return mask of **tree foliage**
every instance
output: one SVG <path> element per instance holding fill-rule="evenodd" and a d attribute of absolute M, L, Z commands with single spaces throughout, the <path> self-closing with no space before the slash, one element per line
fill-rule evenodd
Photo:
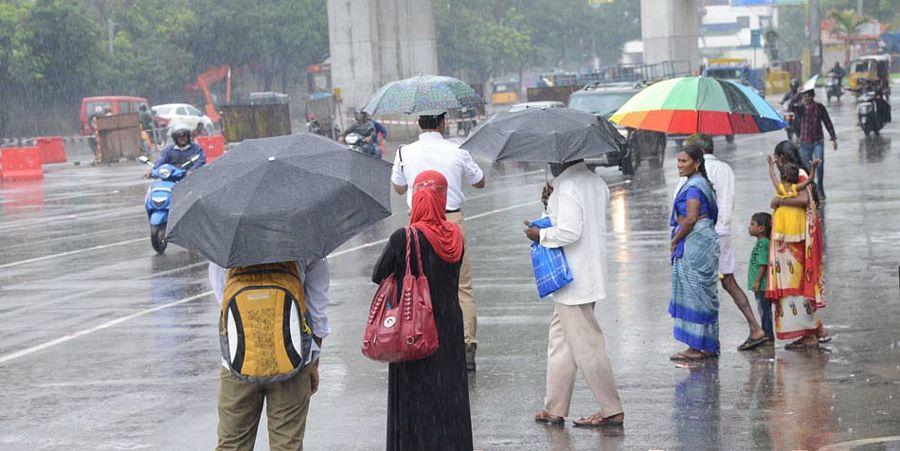
<path fill-rule="evenodd" d="M 577 68 L 585 66 L 595 56 L 604 64 L 614 64 L 619 58 L 623 44 L 628 40 L 640 37 L 640 20 L 639 1 L 619 0 L 593 8 L 586 0 L 435 0 L 436 7 L 439 63 L 443 72 L 469 77 L 477 81 L 530 67 L 554 67 L 560 65 Z"/>

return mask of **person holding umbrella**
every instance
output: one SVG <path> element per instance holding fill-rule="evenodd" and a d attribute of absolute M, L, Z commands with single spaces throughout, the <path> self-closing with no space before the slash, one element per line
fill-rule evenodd
<path fill-rule="evenodd" d="M 580 371 L 599 406 L 594 413 L 574 421 L 575 426 L 590 427 L 623 426 L 624 415 L 611 364 L 606 352 L 604 335 L 595 315 L 595 306 L 607 298 L 605 283 L 606 261 L 606 211 L 610 193 L 605 181 L 587 167 L 583 159 L 601 156 L 624 145 L 624 139 L 608 121 L 591 114 L 566 108 L 528 109 L 519 112 L 497 114 L 475 131 L 460 147 L 484 154 L 495 161 L 506 160 L 559 165 L 560 173 L 553 181 L 546 206 L 552 226 L 540 230 L 527 222 L 525 233 L 528 239 L 549 248 L 563 248 L 573 280 L 552 293 L 554 308 L 549 327 L 547 354 L 547 384 L 543 408 L 534 416 L 534 421 L 552 424 L 563 424 L 569 412 L 576 376 Z"/>
<path fill-rule="evenodd" d="M 448 186 L 447 192 L 446 215 L 448 220 L 458 225 L 465 236 L 464 214 L 460 210 L 466 199 L 462 190 L 465 183 L 481 190 L 485 185 L 484 173 L 468 152 L 452 142 L 443 138 L 446 112 L 441 110 L 422 112 L 417 120 L 422 131 L 418 141 L 401 147 L 397 150 L 394 161 L 391 179 L 395 193 L 407 196 L 408 205 L 412 208 L 413 192 L 408 189 L 409 182 L 414 180 L 422 173 L 429 170 L 434 170 L 440 173 L 446 178 Z M 477 347 L 476 331 L 477 327 L 476 301 L 472 283 L 471 265 L 468 254 L 463 256 L 459 279 L 459 303 L 463 312 L 466 349 L 466 368 L 473 372 L 476 368 L 475 358 Z"/>
<path fill-rule="evenodd" d="M 818 159 L 820 163 L 815 174 L 811 174 L 815 181 L 815 188 L 820 200 L 824 201 L 826 197 L 824 190 L 824 137 L 822 129 L 823 124 L 828 131 L 834 151 L 838 148 L 837 139 L 834 128 L 826 108 L 823 104 L 815 101 L 815 82 L 817 76 L 806 82 L 801 90 L 801 94 L 791 101 L 789 108 L 798 118 L 800 143 L 800 153 L 806 166 L 811 167 L 812 159 Z"/>

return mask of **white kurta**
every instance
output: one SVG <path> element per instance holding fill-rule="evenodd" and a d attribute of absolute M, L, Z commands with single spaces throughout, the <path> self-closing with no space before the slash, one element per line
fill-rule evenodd
<path fill-rule="evenodd" d="M 566 305 L 579 305 L 598 301 L 606 298 L 606 211 L 610 195 L 608 187 L 602 177 L 590 171 L 583 162 L 568 168 L 552 182 L 554 190 L 548 201 L 548 210 L 553 226 L 540 231 L 540 244 L 549 248 L 563 247 L 574 281 L 552 294 L 553 301 Z"/>

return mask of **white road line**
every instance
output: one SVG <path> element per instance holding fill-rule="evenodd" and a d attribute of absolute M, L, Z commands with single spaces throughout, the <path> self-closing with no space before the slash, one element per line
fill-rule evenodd
<path fill-rule="evenodd" d="M 6 355 L 0 357 L 0 364 L 22 357 L 47 348 L 55 346 L 98 331 L 103 330 L 138 317 L 167 308 L 179 305 L 211 295 L 213 291 L 207 291 L 196 295 L 176 301 L 139 311 L 135 313 L 106 322 L 92 328 L 72 333 L 62 337 Z"/>
<path fill-rule="evenodd" d="M 106 322 L 92 328 L 72 333 L 62 337 L 8 354 L 0 356 L 0 365 L 5 363 L 31 354 L 111 327 L 138 317 L 164 309 L 176 306 L 214 294 L 211 290 L 193 296 L 150 308 Z M 506 207 L 475 215 L 466 219 L 468 221 L 526 206 L 539 203 L 536 201 Z M 328 257 L 334 257 L 388 242 L 388 239 L 368 243 L 333 253 Z M 72 252 L 81 252 L 86 250 Z"/>
<path fill-rule="evenodd" d="M 95 246 L 93 247 L 64 252 L 30 259 L 13 262 L 0 265 L 0 269 L 4 269 L 31 263 L 49 260 L 56 258 L 78 254 L 86 252 L 120 246 L 147 240 L 144 238 L 138 238 L 114 243 Z"/>

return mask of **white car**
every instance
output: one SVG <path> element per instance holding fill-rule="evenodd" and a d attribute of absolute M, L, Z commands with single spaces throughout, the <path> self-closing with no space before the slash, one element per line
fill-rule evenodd
<path fill-rule="evenodd" d="M 182 124 L 186 125 L 192 129 L 196 128 L 198 123 L 202 123 L 207 135 L 212 134 L 214 127 L 212 120 L 195 107 L 189 104 L 165 104 L 154 106 L 151 108 L 155 115 L 165 119 L 169 120 L 169 126 L 176 124 Z"/>
<path fill-rule="evenodd" d="M 534 102 L 529 102 L 516 104 L 512 106 L 509 110 L 509 112 L 517 112 L 522 111 L 528 109 L 537 109 L 560 108 L 564 108 L 565 104 L 561 102 L 557 101 L 536 101 Z"/>

